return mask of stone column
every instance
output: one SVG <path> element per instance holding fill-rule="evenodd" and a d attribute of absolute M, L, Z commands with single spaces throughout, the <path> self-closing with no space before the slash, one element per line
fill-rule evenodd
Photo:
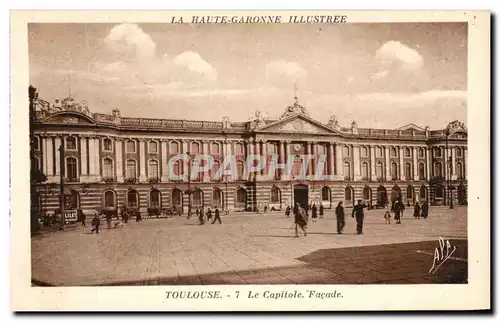
<path fill-rule="evenodd" d="M 453 180 L 457 180 L 458 176 L 456 170 L 456 150 L 455 148 L 451 148 L 451 155 L 452 159 L 451 164 L 451 179 Z"/>
<path fill-rule="evenodd" d="M 169 142 L 165 140 L 161 140 L 161 156 L 162 160 L 161 169 L 161 181 L 164 182 L 168 182 L 168 146 Z"/>
<path fill-rule="evenodd" d="M 221 165 L 222 172 L 223 174 L 225 169 L 222 169 L 224 162 L 231 159 L 232 153 L 232 147 L 233 143 L 229 141 L 226 141 L 225 143 L 226 149 L 225 147 L 224 161 L 220 163 L 222 164 Z M 224 176 L 221 175 L 221 180 L 222 178 L 225 183 L 225 181 L 229 182 L 233 181 L 233 177 L 232 175 L 228 175 Z M 225 203 L 226 193 L 225 189 L 223 194 L 224 200 Z M 228 167 L 229 169 L 231 168 L 229 167 Z"/>
<path fill-rule="evenodd" d="M 426 163 L 427 161 L 426 168 L 426 179 L 429 180 L 431 179 L 431 170 L 432 166 L 431 159 L 431 150 L 428 146 L 425 150 L 426 152 Z"/>
<path fill-rule="evenodd" d="M 61 136 L 57 136 L 55 139 L 55 176 L 60 176 L 61 172 L 61 166 L 65 165 L 64 164 L 60 164 L 60 153 L 59 149 L 61 145 L 62 141 L 62 140 Z"/>
<path fill-rule="evenodd" d="M 397 150 L 398 150 L 399 154 L 399 164 L 400 180 L 405 181 L 406 179 L 405 175 L 406 175 L 405 171 L 404 160 L 404 150 L 403 148 L 399 146 Z"/>
<path fill-rule="evenodd" d="M 375 152 L 375 148 L 374 146 L 370 146 L 370 161 L 371 167 L 370 165 L 371 171 L 371 181 L 377 181 L 376 172 L 376 167 Z"/>
<path fill-rule="evenodd" d="M 338 143 L 335 146 L 335 173 L 337 177 L 337 180 L 342 180 L 343 178 L 343 170 L 342 145 Z"/>
<path fill-rule="evenodd" d="M 87 138 L 83 136 L 80 136 L 79 141 L 80 139 L 80 163 L 81 173 L 80 177 L 81 181 L 86 182 L 88 178 L 87 165 L 87 154 L 88 154 L 87 150 L 87 146 L 86 142 Z"/>
<path fill-rule="evenodd" d="M 333 144 L 331 143 L 329 143 L 328 148 L 328 175 L 334 175 L 334 159 Z"/>
<path fill-rule="evenodd" d="M 306 175 L 310 175 L 310 176 L 314 175 L 313 170 L 313 166 L 311 157 L 312 159 L 313 155 L 313 143 L 309 142 L 307 142 L 307 154 L 309 157 L 310 158 L 308 166 L 307 173 Z"/>
<path fill-rule="evenodd" d="M 418 151 L 417 147 L 413 147 L 412 149 L 413 165 L 413 180 L 417 181 L 418 179 L 419 181 L 419 172 L 417 159 L 417 155 Z M 410 179 L 409 177 L 408 179 Z"/>
<path fill-rule="evenodd" d="M 140 165 L 139 182 L 143 183 L 147 182 L 146 165 L 146 159 L 145 140 L 140 138 L 139 143 L 139 153 Z"/>
<path fill-rule="evenodd" d="M 468 177 L 468 173 L 467 169 L 468 163 L 468 149 L 466 148 L 463 149 L 464 157 L 464 165 L 463 163 L 464 178 L 467 179 Z"/>
<path fill-rule="evenodd" d="M 51 142 L 48 137 L 42 136 L 41 142 L 42 158 L 43 165 L 42 168 L 43 171 L 48 177 L 49 175 L 48 161 L 49 155 L 52 156 L 52 154 L 49 154 L 48 151 L 48 147 L 47 147 L 50 142 L 51 145 Z"/>
<path fill-rule="evenodd" d="M 443 164 L 444 170 L 444 176 L 445 180 L 448 180 L 449 176 L 449 164 L 448 159 L 449 155 L 449 151 L 445 146 L 444 151 L 444 160 Z"/>
<path fill-rule="evenodd" d="M 354 176 L 354 180 L 357 181 L 361 180 L 360 165 L 360 150 L 359 146 L 355 145 L 353 147 L 353 160 L 354 168 L 353 172 Z"/>
<path fill-rule="evenodd" d="M 94 155 L 93 153 L 94 160 L 93 158 L 95 169 L 96 177 L 96 181 L 100 181 L 101 179 L 100 171 L 101 165 L 100 167 L 101 162 L 100 157 L 100 151 L 99 144 L 100 140 L 97 136 L 95 139 L 94 137 Z"/>
<path fill-rule="evenodd" d="M 191 158 L 188 160 L 181 160 L 180 162 L 180 166 L 182 166 L 182 172 L 180 176 L 184 178 L 186 178 L 186 183 L 187 181 L 187 175 L 189 175 L 189 171 L 188 169 L 190 165 L 190 162 Z M 186 140 L 180 140 L 182 150 L 181 151 L 182 154 L 186 154 L 189 152 L 188 143 Z"/>
<path fill-rule="evenodd" d="M 391 172 L 390 157 L 390 146 L 384 146 L 385 156 L 385 163 L 386 181 L 388 181 L 392 180 Z"/>
<path fill-rule="evenodd" d="M 267 141 L 265 140 L 261 140 L 262 145 L 261 148 L 262 148 L 261 151 L 262 159 L 264 162 L 264 167 L 261 172 L 264 177 L 261 178 L 266 179 L 268 171 L 267 151 Z"/>
<path fill-rule="evenodd" d="M 123 140 L 119 139 L 114 140 L 115 145 L 116 157 L 115 163 L 116 167 L 116 178 L 117 182 L 121 183 L 124 182 L 123 167 Z"/>
<path fill-rule="evenodd" d="M 216 143 L 218 144 L 220 142 L 216 142 L 204 140 L 202 143 L 203 148 L 202 153 L 204 155 L 208 155 L 212 154 L 210 152 L 211 144 Z M 200 180 L 203 182 L 210 182 L 211 178 L 209 173 L 206 173 L 204 172 L 199 174 L 200 176 Z M 204 166 L 207 164 L 201 164 L 201 162 L 197 165 L 200 166 Z"/>

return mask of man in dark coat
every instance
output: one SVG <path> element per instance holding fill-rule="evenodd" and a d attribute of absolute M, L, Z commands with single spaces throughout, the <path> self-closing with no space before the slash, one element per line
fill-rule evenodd
<path fill-rule="evenodd" d="M 95 214 L 95 215 L 91 222 L 92 227 L 91 234 L 92 232 L 92 235 L 95 230 L 96 234 L 99 234 L 99 231 L 100 219 L 98 215 L 99 214 Z"/>
<path fill-rule="evenodd" d="M 337 206 L 335 210 L 337 225 L 337 230 L 338 234 L 342 234 L 342 231 L 345 225 L 345 215 L 344 210 L 343 203 L 344 202 L 340 201 Z"/>
<path fill-rule="evenodd" d="M 421 215 L 425 220 L 428 217 L 429 205 L 427 201 L 425 200 L 422 205 L 421 210 Z"/>
<path fill-rule="evenodd" d="M 322 220 L 324 217 L 324 206 L 321 204 L 319 208 L 319 216 Z"/>
<path fill-rule="evenodd" d="M 364 205 L 363 205 L 361 200 L 358 200 L 358 204 L 354 206 L 352 214 L 352 217 L 356 217 L 356 221 L 357 225 L 356 226 L 357 234 L 359 235 L 363 234 L 363 227 L 364 213 L 363 211 Z"/>
<path fill-rule="evenodd" d="M 214 215 L 215 213 L 214 218 L 214 219 L 212 223 L 213 224 L 217 221 L 219 221 L 219 224 L 221 224 L 220 213 L 218 208 L 216 206 L 215 210 Z"/>
<path fill-rule="evenodd" d="M 401 215 L 403 206 L 401 202 L 398 200 L 396 200 L 394 204 L 394 206 L 393 210 L 395 214 L 394 219 L 396 220 L 396 224 L 401 224 Z"/>
<path fill-rule="evenodd" d="M 414 215 L 413 215 L 415 219 L 420 219 L 420 206 L 418 202 L 416 202 L 414 206 Z"/>
<path fill-rule="evenodd" d="M 295 237 L 297 238 L 299 237 L 298 232 L 298 228 L 299 226 L 302 230 L 305 237 L 307 234 L 306 232 L 308 217 L 307 213 L 305 209 L 301 207 L 299 203 L 297 203 L 294 209 L 295 223 Z"/>
<path fill-rule="evenodd" d="M 289 217 L 290 215 L 290 213 L 291 209 L 289 205 L 288 205 L 285 210 L 285 216 Z"/>

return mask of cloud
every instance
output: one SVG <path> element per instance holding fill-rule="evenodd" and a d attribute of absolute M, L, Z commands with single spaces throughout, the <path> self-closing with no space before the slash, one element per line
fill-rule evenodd
<path fill-rule="evenodd" d="M 418 69 L 422 67 L 424 62 L 423 58 L 418 51 L 407 46 L 398 41 L 393 41 L 391 40 L 382 45 L 377 51 L 375 55 L 375 59 L 383 66 L 395 66 L 405 70 L 414 70 Z"/>
<path fill-rule="evenodd" d="M 217 73 L 214 67 L 200 56 L 198 53 L 190 51 L 186 51 L 174 57 L 173 63 L 178 67 L 184 67 L 191 71 L 202 75 L 208 80 L 214 81 L 217 77 Z"/>
<path fill-rule="evenodd" d="M 304 68 L 303 68 L 297 63 L 292 61 L 280 60 L 275 60 L 268 63 L 266 67 L 266 72 L 271 76 L 278 76 L 276 77 L 284 76 L 290 79 L 295 81 L 305 77 L 307 73 Z"/>
<path fill-rule="evenodd" d="M 144 32 L 137 24 L 121 24 L 112 28 L 104 40 L 105 44 L 112 50 L 120 52 L 130 52 L 132 49 L 135 54 L 136 58 L 142 61 L 147 61 L 155 58 L 156 44 L 149 35 Z"/>
<path fill-rule="evenodd" d="M 356 95 L 356 98 L 363 101 L 376 101 L 389 102 L 406 103 L 419 102 L 434 101 L 442 99 L 467 99 L 467 91 L 439 90 L 433 90 L 424 92 L 412 94 L 404 93 L 379 93 L 381 92 L 362 94 Z M 401 108 L 405 107 L 404 103 Z"/>

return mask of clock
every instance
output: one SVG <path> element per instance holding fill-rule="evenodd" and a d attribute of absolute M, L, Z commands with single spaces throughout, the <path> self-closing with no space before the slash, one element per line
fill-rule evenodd
<path fill-rule="evenodd" d="M 299 144 L 295 144 L 293 148 L 295 152 L 299 152 L 301 150 L 302 146 Z"/>

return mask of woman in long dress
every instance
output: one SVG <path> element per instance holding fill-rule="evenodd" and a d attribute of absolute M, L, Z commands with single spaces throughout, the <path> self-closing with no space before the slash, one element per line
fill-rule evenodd
<path fill-rule="evenodd" d="M 301 207 L 299 203 L 297 203 L 295 209 L 294 207 L 295 225 L 295 237 L 299 238 L 298 231 L 298 226 L 303 232 L 305 237 L 307 235 L 306 231 L 308 218 L 307 213 L 305 209 Z"/>
<path fill-rule="evenodd" d="M 313 204 L 312 207 L 312 221 L 315 222 L 316 222 L 317 214 L 317 208 L 315 204 Z"/>
<path fill-rule="evenodd" d="M 420 206 L 418 202 L 416 202 L 414 206 L 414 215 L 413 215 L 415 219 L 420 219 Z"/>

